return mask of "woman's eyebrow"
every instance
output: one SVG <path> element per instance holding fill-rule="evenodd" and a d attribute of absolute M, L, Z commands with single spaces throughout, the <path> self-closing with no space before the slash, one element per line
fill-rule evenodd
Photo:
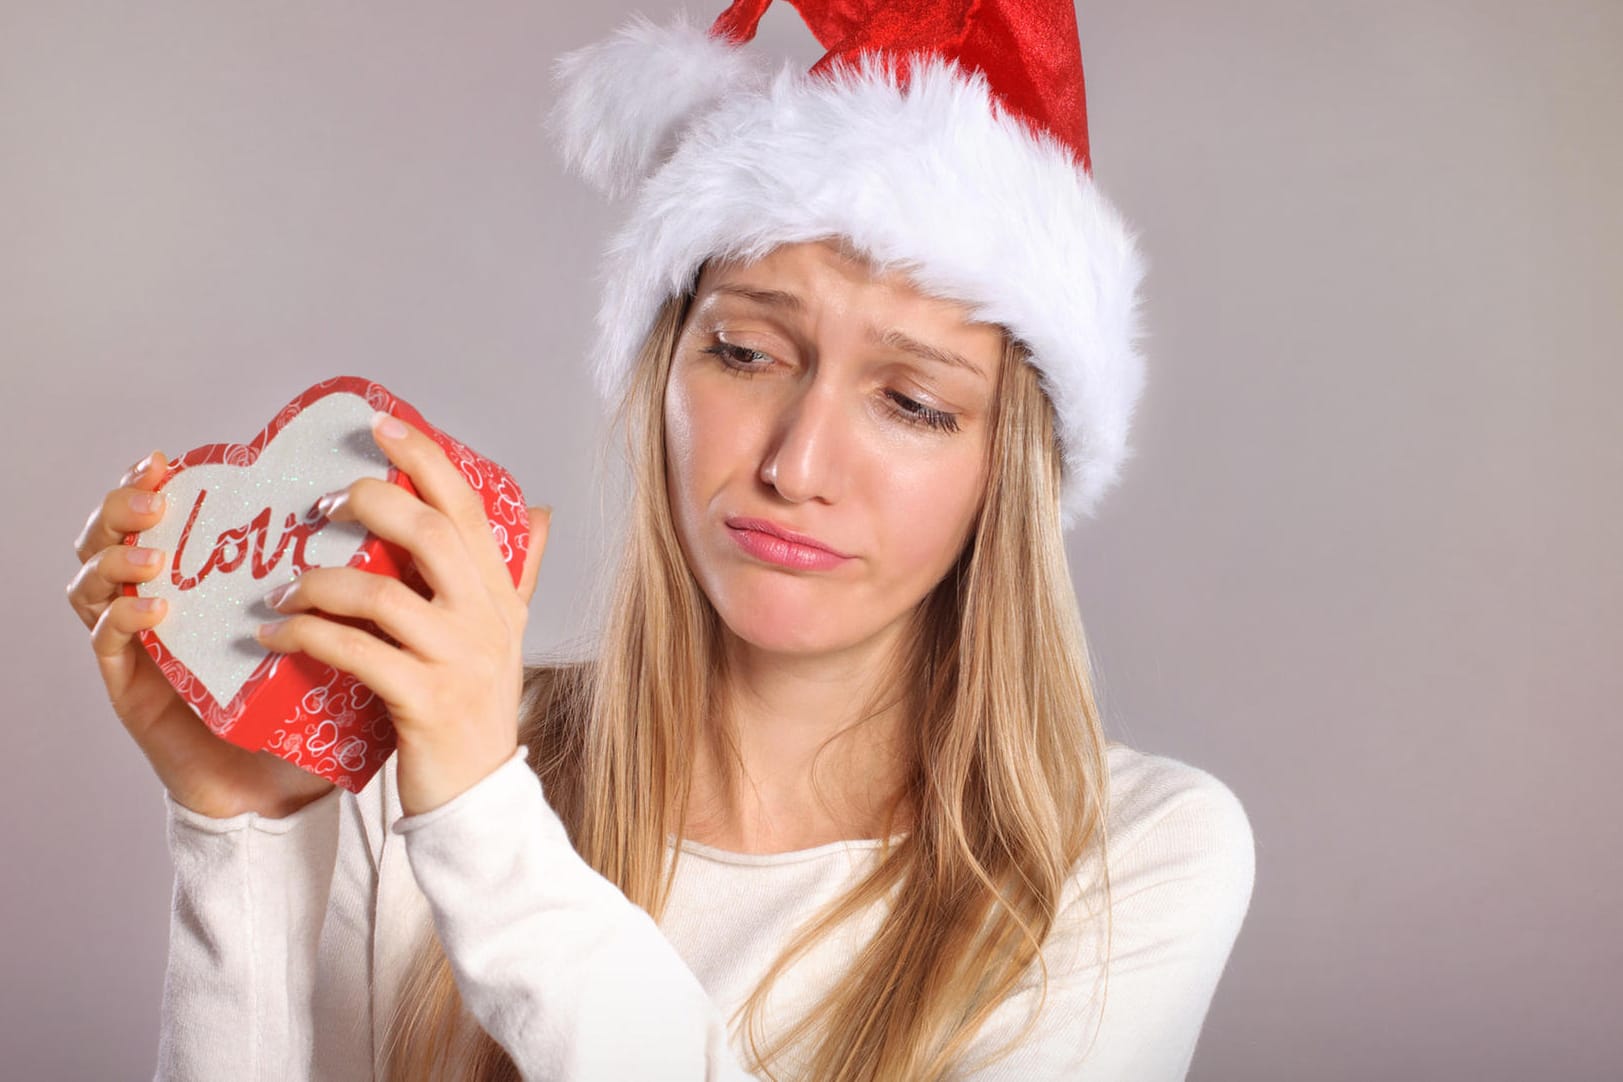
<path fill-rule="evenodd" d="M 798 295 L 785 291 L 764 289 L 738 284 L 723 283 L 713 287 L 712 293 L 739 297 L 771 307 L 781 308 L 797 313 L 803 312 L 805 305 Z"/>
<path fill-rule="evenodd" d="M 870 343 L 898 350 L 929 361 L 963 369 L 985 382 L 988 378 L 978 367 L 956 352 L 920 341 L 895 328 L 881 333 L 870 325 L 866 337 Z M 738 297 L 767 306 L 799 314 L 804 312 L 805 304 L 799 296 L 788 291 L 759 288 L 741 284 L 723 283 L 714 286 L 711 293 Z"/>
<path fill-rule="evenodd" d="M 927 360 L 966 370 L 984 382 L 987 378 L 981 370 L 961 355 L 953 351 L 922 342 L 896 329 L 888 330 L 882 334 L 870 326 L 867 337 L 871 343 L 884 346 L 908 353 Z"/>

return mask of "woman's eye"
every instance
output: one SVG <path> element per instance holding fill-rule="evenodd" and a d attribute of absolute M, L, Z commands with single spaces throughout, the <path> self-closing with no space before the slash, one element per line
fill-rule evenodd
<path fill-rule="evenodd" d="M 893 404 L 892 409 L 897 416 L 906 422 L 946 432 L 954 432 L 958 430 L 958 419 L 956 414 L 936 409 L 925 405 L 894 391 L 887 391 L 887 396 Z"/>
<path fill-rule="evenodd" d="M 765 353 L 728 343 L 719 341 L 715 344 L 704 348 L 700 352 L 717 356 L 727 368 L 740 374 L 748 375 L 766 367 L 771 362 L 771 357 Z"/>
<path fill-rule="evenodd" d="M 892 390 L 887 390 L 885 396 L 889 411 L 895 418 L 904 423 L 943 432 L 955 432 L 959 430 L 958 415 L 931 407 Z M 700 349 L 701 353 L 716 356 L 727 370 L 736 375 L 749 378 L 767 369 L 773 360 L 770 354 L 718 340 L 714 344 Z"/>

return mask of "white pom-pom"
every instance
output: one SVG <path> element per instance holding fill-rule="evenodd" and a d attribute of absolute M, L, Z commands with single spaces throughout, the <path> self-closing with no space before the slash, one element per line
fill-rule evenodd
<path fill-rule="evenodd" d="M 639 14 L 606 40 L 561 56 L 554 67 L 559 96 L 547 120 L 568 164 L 587 181 L 613 197 L 625 193 L 650 174 L 667 155 L 681 130 L 707 107 L 737 90 L 762 84 L 765 74 L 745 57 L 744 51 L 695 27 L 682 16 L 669 26 L 658 26 Z"/>

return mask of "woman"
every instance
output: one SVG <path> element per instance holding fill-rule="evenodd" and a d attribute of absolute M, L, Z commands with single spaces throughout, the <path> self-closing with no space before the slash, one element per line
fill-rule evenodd
<path fill-rule="evenodd" d="M 515 591 L 472 494 L 422 433 L 377 429 L 379 444 L 422 494 L 362 480 L 327 503 L 327 512 L 408 547 L 434 597 L 349 568 L 312 569 L 273 602 L 289 616 L 261 640 L 350 670 L 389 703 L 400 751 L 358 797 L 216 739 L 176 700 L 131 635 L 163 618 L 117 590 L 157 573 L 115 542 L 156 522 L 163 507 L 139 503 L 163 472 L 146 461 L 89 517 L 70 598 L 88 625 L 114 707 L 164 782 L 177 874 L 160 1075 L 460 1078 L 1180 1079 L 1250 897 L 1253 850 L 1243 810 L 1222 783 L 1195 768 L 1104 743 L 1065 561 L 1061 528 L 1113 481 L 1137 385 L 1125 314 L 1138 274 L 1111 217 L 1086 218 L 1089 259 L 1128 266 L 1055 316 L 1020 275 L 994 274 L 905 224 L 910 205 L 863 217 L 882 154 L 847 170 L 773 173 L 778 205 L 750 199 L 752 179 L 731 171 L 723 208 L 703 206 L 714 163 L 762 160 L 748 140 L 771 131 L 779 170 L 794 150 L 842 161 L 838 140 L 808 140 L 793 125 L 864 139 L 905 130 L 910 109 L 978 88 L 947 66 L 842 68 L 827 81 L 766 87 L 732 69 L 760 11 L 735 4 L 708 37 L 640 26 L 572 60 L 574 73 L 689 67 L 739 93 L 712 108 L 713 81 L 676 98 L 682 141 L 648 178 L 610 274 L 599 378 L 619 398 L 635 482 L 622 562 L 598 654 L 590 663 L 523 669 L 520 640 L 550 516 L 533 512 L 533 547 Z M 954 140 L 982 122 L 1026 145 L 981 86 L 977 114 L 955 115 Z M 376 619 L 400 648 L 304 610 Z M 604 129 L 576 118 L 566 138 L 585 162 Z M 645 168 L 662 130 L 607 156 Z M 877 95 L 891 111 L 852 125 L 843 107 Z"/>

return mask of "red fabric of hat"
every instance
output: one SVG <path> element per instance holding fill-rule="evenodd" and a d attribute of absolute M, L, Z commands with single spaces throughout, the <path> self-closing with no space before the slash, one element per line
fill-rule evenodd
<path fill-rule="evenodd" d="M 1074 6 L 1067 0 L 1024 1 L 984 0 L 874 2 L 790 0 L 826 53 L 810 70 L 815 74 L 869 51 L 896 58 L 899 80 L 905 83 L 909 54 L 932 53 L 985 75 L 1003 107 L 1066 144 L 1083 168 L 1091 171 L 1082 62 Z M 736 0 L 713 24 L 710 32 L 740 45 L 752 40 L 771 0 Z"/>

